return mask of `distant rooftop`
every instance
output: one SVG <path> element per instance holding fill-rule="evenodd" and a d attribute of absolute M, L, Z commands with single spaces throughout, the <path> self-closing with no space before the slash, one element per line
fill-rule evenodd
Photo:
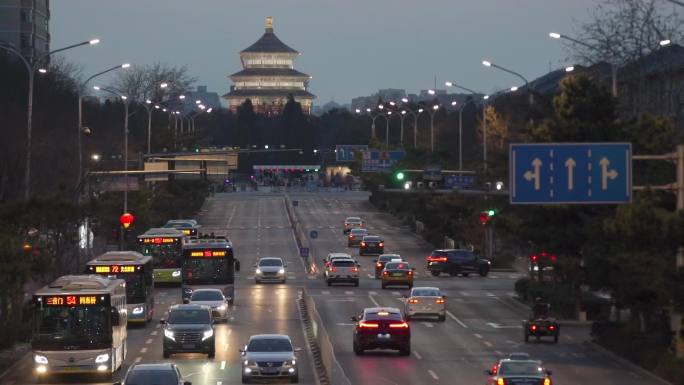
<path fill-rule="evenodd" d="M 274 34 L 272 17 L 267 17 L 265 32 L 260 39 L 250 46 L 242 51 L 240 53 L 264 53 L 268 52 L 279 53 L 298 53 L 298 52 L 285 44 Z"/>

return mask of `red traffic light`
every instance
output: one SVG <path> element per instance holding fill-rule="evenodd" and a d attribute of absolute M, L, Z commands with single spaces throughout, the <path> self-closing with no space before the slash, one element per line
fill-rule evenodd
<path fill-rule="evenodd" d="M 481 224 L 482 225 L 486 225 L 490 218 L 487 212 L 485 211 L 486 212 L 481 212 L 479 216 L 479 220 Z"/>
<path fill-rule="evenodd" d="M 121 215 L 119 219 L 121 224 L 124 228 L 124 229 L 128 229 L 133 223 L 135 221 L 135 217 L 131 214 L 129 213 L 125 213 Z"/>

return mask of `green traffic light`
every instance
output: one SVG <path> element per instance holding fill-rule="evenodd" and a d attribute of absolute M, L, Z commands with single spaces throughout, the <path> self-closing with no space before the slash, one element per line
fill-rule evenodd
<path fill-rule="evenodd" d="M 401 181 L 402 180 L 403 180 L 405 176 L 403 172 L 398 172 L 396 175 L 396 179 Z"/>
<path fill-rule="evenodd" d="M 487 211 L 487 215 L 490 217 L 494 216 L 496 214 L 496 210 L 492 209 L 490 209 Z"/>

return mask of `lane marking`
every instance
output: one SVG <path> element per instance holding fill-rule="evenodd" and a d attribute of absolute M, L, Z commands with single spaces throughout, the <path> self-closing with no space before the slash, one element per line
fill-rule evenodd
<path fill-rule="evenodd" d="M 354 295 L 354 292 L 352 291 L 345 291 L 344 294 L 347 295 Z"/>
<path fill-rule="evenodd" d="M 462 321 L 454 315 L 449 311 L 447 309 L 446 314 L 464 328 L 468 328 L 468 326 Z"/>
<path fill-rule="evenodd" d="M 369 291 L 369 293 L 368 291 L 369 295 L 375 295 L 379 294 L 375 291 Z"/>
<path fill-rule="evenodd" d="M 153 331 L 149 334 L 152 336 L 156 336 L 158 333 L 158 331 L 156 330 Z"/>
<path fill-rule="evenodd" d="M 418 352 L 414 350 L 413 352 L 412 352 L 417 359 L 421 359 L 423 358 L 421 354 Z"/>
<path fill-rule="evenodd" d="M 221 360 L 220 368 L 221 370 L 225 370 L 226 365 L 226 361 L 224 359 L 222 362 Z"/>
<path fill-rule="evenodd" d="M 483 341 L 484 345 L 490 348 L 494 347 L 493 346 L 493 344 L 492 343 L 488 341 L 484 341 L 484 343 Z"/>
<path fill-rule="evenodd" d="M 368 278 L 370 279 L 374 279 L 375 277 L 375 276 L 369 273 L 368 275 L 367 273 Z"/>
<path fill-rule="evenodd" d="M 422 323 L 425 327 L 432 328 L 433 326 L 433 324 L 429 322 L 421 322 L 421 325 Z"/>
<path fill-rule="evenodd" d="M 371 301 L 372 302 L 373 302 L 376 307 L 381 307 L 381 305 L 376 301 L 374 297 L 369 294 L 368 296 Z"/>
<path fill-rule="evenodd" d="M 484 338 L 483 337 L 483 336 L 477 333 L 472 334 L 477 338 L 480 339 Z"/>
<path fill-rule="evenodd" d="M 147 339 L 145 343 L 148 344 L 150 344 L 154 341 L 152 340 L 154 339 L 151 338 Z"/>
<path fill-rule="evenodd" d="M 393 291 L 390 293 L 394 296 L 400 296 L 401 294 L 401 293 L 397 291 Z"/>
<path fill-rule="evenodd" d="M 428 374 L 435 380 L 439 380 L 439 378 L 435 372 L 431 370 L 428 370 Z"/>
<path fill-rule="evenodd" d="M 140 351 L 141 355 L 142 354 L 146 353 L 148 349 L 147 347 L 143 347 Z"/>
<path fill-rule="evenodd" d="M 326 290 L 325 290 L 320 293 L 323 295 L 330 295 L 330 291 Z"/>
<path fill-rule="evenodd" d="M 135 363 L 138 363 L 142 361 L 142 357 L 138 356 L 140 357 L 136 357 L 134 360 Z"/>
<path fill-rule="evenodd" d="M 503 352 L 502 352 L 498 350 L 494 350 L 494 351 L 497 355 L 502 356 L 504 355 Z"/>

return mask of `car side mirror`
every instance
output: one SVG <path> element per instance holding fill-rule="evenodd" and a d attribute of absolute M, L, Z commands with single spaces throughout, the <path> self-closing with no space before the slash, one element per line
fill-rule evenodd
<path fill-rule="evenodd" d="M 447 295 L 442 295 L 442 298 L 445 299 L 447 298 Z"/>
<path fill-rule="evenodd" d="M 240 264 L 239 260 L 235 260 L 234 263 L 236 273 L 237 272 L 241 271 L 240 270 Z"/>
<path fill-rule="evenodd" d="M 414 271 L 417 269 L 414 267 L 410 269 L 413 271 Z"/>
<path fill-rule="evenodd" d="M 289 265 L 286 263 L 284 263 L 283 266 L 286 267 Z"/>
<path fill-rule="evenodd" d="M 375 259 L 371 261 L 374 263 L 377 263 L 377 259 Z"/>
<path fill-rule="evenodd" d="M 245 353 L 246 353 L 244 349 L 239 349 L 239 351 L 241 355 L 245 355 Z"/>
<path fill-rule="evenodd" d="M 254 268 L 258 267 L 258 264 L 255 263 L 253 266 Z"/>
<path fill-rule="evenodd" d="M 119 313 L 117 309 L 114 306 L 113 308 L 112 306 L 110 315 L 111 317 L 111 325 L 114 326 L 119 326 L 121 322 L 121 318 Z"/>
<path fill-rule="evenodd" d="M 357 316 L 353 316 L 349 318 L 351 319 L 349 320 L 356 322 L 358 321 L 358 317 Z"/>
<path fill-rule="evenodd" d="M 164 325 L 166 324 L 166 320 L 164 319 L 160 319 L 159 322 L 159 324 Z"/>
<path fill-rule="evenodd" d="M 489 375 L 494 375 L 494 372 L 490 369 L 488 369 L 484 371 L 484 374 Z"/>

